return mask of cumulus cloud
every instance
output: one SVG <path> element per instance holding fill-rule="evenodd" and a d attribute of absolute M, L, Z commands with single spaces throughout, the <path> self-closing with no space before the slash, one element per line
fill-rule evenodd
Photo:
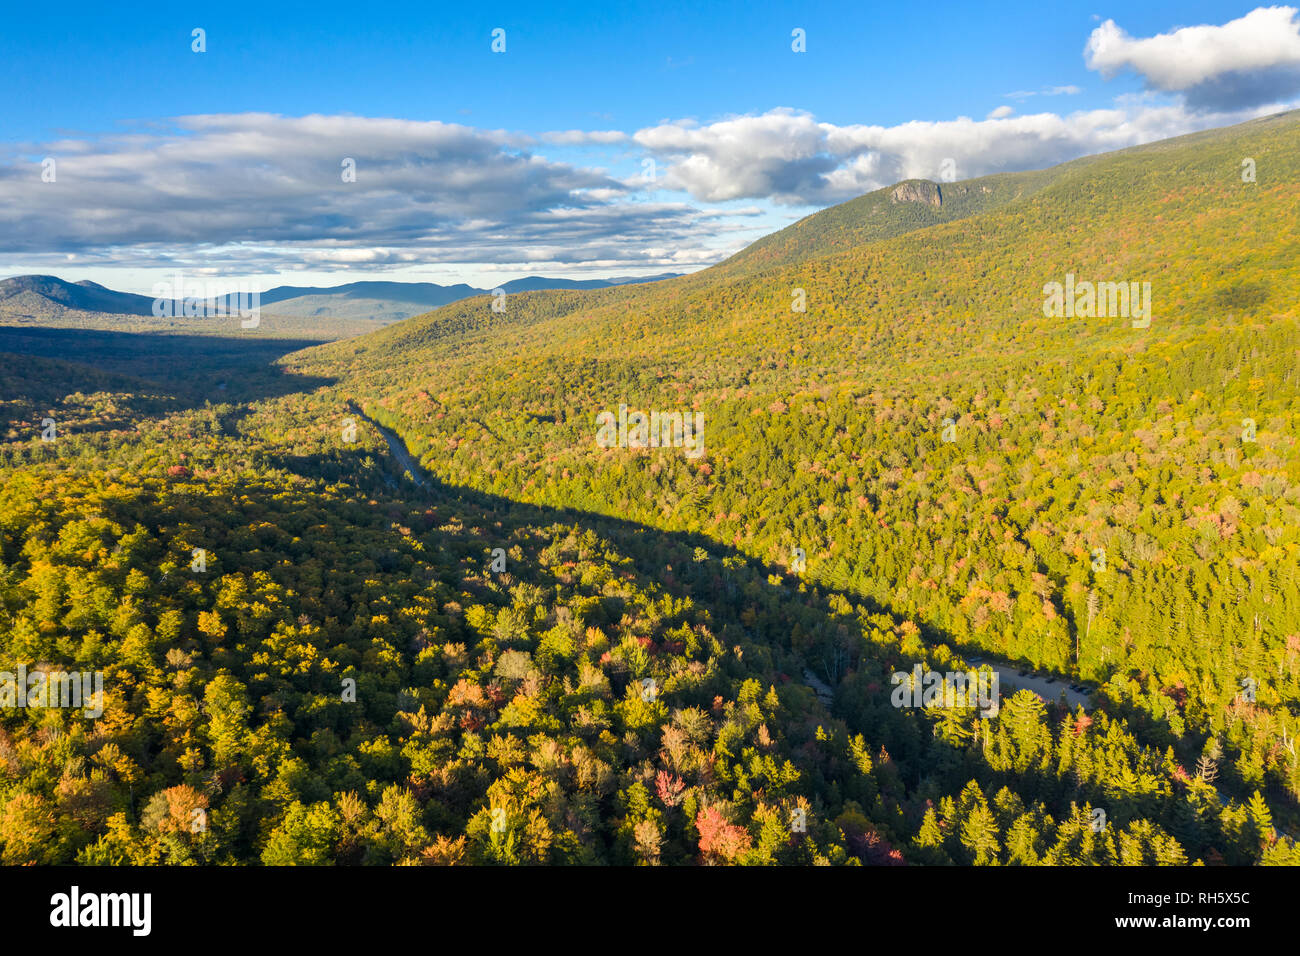
<path fill-rule="evenodd" d="M 1162 106 L 1141 103 L 1121 108 L 1011 116 L 999 109 L 981 122 L 968 118 L 931 122 L 914 121 L 890 127 L 865 125 L 842 126 L 817 121 L 810 113 L 781 108 L 759 115 L 729 118 L 706 126 L 683 121 L 637 131 L 634 140 L 666 163 L 665 181 L 700 200 L 713 201 L 763 197 L 786 205 L 820 205 L 843 200 L 909 178 L 939 179 L 946 159 L 954 161 L 958 178 L 964 179 L 996 172 L 1040 168 L 1091 153 L 1132 146 L 1204 128 L 1238 122 L 1259 114 L 1257 110 L 1207 114 L 1178 104 Z"/>
<path fill-rule="evenodd" d="M 567 261 L 616 260 L 627 266 L 674 264 L 681 259 L 645 252 L 649 248 L 679 247 L 687 258 L 709 239 L 732 228 L 726 217 L 688 203 L 633 201 L 629 187 L 602 172 L 548 160 L 530 151 L 531 137 L 444 123 L 343 116 L 292 117 L 252 113 L 182 117 L 167 127 L 101 138 L 18 145 L 0 166 L 0 251 L 23 259 L 56 253 L 91 261 L 106 255 L 121 263 L 154 262 L 181 249 L 234 264 L 247 256 L 293 268 L 322 263 L 376 267 L 428 262 L 521 262 L 558 257 Z M 54 159 L 54 182 L 42 182 L 42 158 Z M 593 133 L 586 142 L 610 142 L 608 134 Z"/>
<path fill-rule="evenodd" d="M 809 114 L 788 109 L 777 109 L 761 115 L 732 118 L 701 126 L 689 120 L 663 124 L 638 131 L 633 139 L 646 150 L 671 162 L 665 178 L 669 186 L 683 189 L 699 200 L 720 201 L 742 198 L 769 197 L 779 203 L 801 203 L 824 190 L 825 177 L 834 172 L 841 161 L 827 150 L 825 128 Z"/>
<path fill-rule="evenodd" d="M 1105 20 L 1090 36 L 1084 51 L 1087 66 L 1108 78 L 1128 69 L 1140 75 L 1149 89 L 1181 94 L 1192 109 L 1223 110 L 1276 102 L 1300 92 L 1300 17 L 1295 7 L 1278 6 L 1257 9 L 1225 24 L 1183 27 L 1147 38 L 1133 38 L 1112 20 Z"/>

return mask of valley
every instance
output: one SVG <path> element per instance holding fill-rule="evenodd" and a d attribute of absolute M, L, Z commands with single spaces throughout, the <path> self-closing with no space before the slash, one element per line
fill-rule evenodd
<path fill-rule="evenodd" d="M 806 218 L 707 270 L 654 282 L 509 292 L 503 313 L 479 295 L 362 331 L 320 320 L 259 334 L 115 325 L 111 313 L 0 329 L 0 661 L 45 661 L 104 675 L 105 713 L 94 723 L 58 710 L 0 713 L 0 852 L 5 863 L 400 864 L 1294 864 L 1300 775 L 1294 748 L 1300 709 L 1300 321 L 1293 292 L 1300 277 L 1300 113 L 1287 114 L 1034 171 L 871 194 Z M 1008 687 L 995 720 L 958 706 L 894 707 L 889 698 L 894 673 L 961 670 L 982 656 Z M 1150 320 L 1045 308 L 1046 288 L 1070 275 L 1150 282 Z M 601 412 L 621 408 L 702 417 L 701 449 L 598 441 Z M 1236 174 L 1244 154 L 1270 175 L 1248 186 Z"/>

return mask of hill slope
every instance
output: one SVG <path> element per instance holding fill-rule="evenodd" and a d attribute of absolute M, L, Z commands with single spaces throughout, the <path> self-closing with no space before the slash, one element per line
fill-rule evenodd
<path fill-rule="evenodd" d="M 928 202 L 893 202 L 888 190 L 809 218 L 716 268 L 652 287 L 517 295 L 504 316 L 468 300 L 362 338 L 286 359 L 298 371 L 332 375 L 379 420 L 399 431 L 440 479 L 535 503 L 580 508 L 707 537 L 788 569 L 805 553 L 807 586 L 843 590 L 915 623 L 921 635 L 1102 685 L 1101 698 L 1195 760 L 1201 745 L 1228 748 L 1235 782 L 1300 793 L 1300 769 L 1277 742 L 1300 710 L 1300 335 L 1294 290 L 1300 282 L 1300 113 L 1076 161 L 1043 173 L 995 178 L 988 194 L 970 187 L 948 215 Z M 598 415 L 631 410 L 704 413 L 704 458 L 688 458 L 681 449 L 604 448 L 596 441 Z M 1047 288 L 1075 281 L 1150 284 L 1152 317 L 1048 314 Z M 831 670 L 825 674 L 855 709 L 882 676 Z M 1257 161 L 1259 182 L 1241 181 L 1242 157 Z M 900 209 L 883 225 L 864 211 Z M 792 310 L 802 289 L 807 312 Z"/>
<path fill-rule="evenodd" d="M 84 311 L 129 315 L 151 315 L 153 298 L 134 294 L 116 292 L 88 280 L 72 283 L 53 276 L 27 275 L 0 280 L 0 309 L 7 311 L 25 311 L 36 314 L 53 306 Z"/>

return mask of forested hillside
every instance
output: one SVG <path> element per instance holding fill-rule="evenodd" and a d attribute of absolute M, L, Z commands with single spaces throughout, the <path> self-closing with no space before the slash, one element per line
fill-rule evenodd
<path fill-rule="evenodd" d="M 1220 786 L 1270 790 L 1290 805 L 1300 785 L 1294 745 L 1300 651 L 1297 413 L 1300 355 L 1295 296 L 1300 209 L 1300 116 L 1288 115 L 1080 161 L 1043 173 L 1003 177 L 992 209 L 926 227 L 908 228 L 914 212 L 880 193 L 812 217 L 712 271 L 643 289 L 512 298 L 503 316 L 472 300 L 371 336 L 291 358 L 294 369 L 341 374 L 370 412 L 399 432 L 442 479 L 509 497 L 623 516 L 667 530 L 697 533 L 775 565 L 789 566 L 795 547 L 807 552 L 804 588 L 840 590 L 909 622 L 929 644 L 938 641 L 1098 683 L 1101 703 L 1189 761 L 1221 752 Z M 706 456 L 694 461 L 675 449 L 601 449 L 593 439 L 595 415 L 622 405 L 704 411 Z M 1122 318 L 1045 317 L 1044 286 L 1069 274 L 1093 280 L 1151 282 L 1153 306 L 1149 329 Z M 861 245 L 787 264 L 763 250 L 795 250 L 822 233 L 843 246 L 858 203 L 904 210 L 892 224 L 865 220 Z M 850 710 L 864 694 L 860 674 L 825 672 Z M 1257 182 L 1242 181 L 1245 157 L 1258 169 Z"/>
<path fill-rule="evenodd" d="M 103 714 L 12 707 L 0 711 L 0 861 L 5 863 L 682 864 L 1294 863 L 1300 773 L 1294 751 L 1300 700 L 1300 494 L 1296 226 L 1300 218 L 1300 116 L 1288 115 L 1035 172 L 953 184 L 875 194 L 811 217 L 711 270 L 648 285 L 510 294 L 501 313 L 480 296 L 354 339 L 285 354 L 300 344 L 276 339 L 245 353 L 164 334 L 56 360 L 40 337 L 11 336 L 0 367 L 0 666 L 103 672 Z M 959 706 L 898 707 L 890 700 L 894 672 L 963 670 L 975 654 L 1095 686 L 1087 709 L 1016 692 L 991 719 Z M 621 408 L 704 413 L 703 453 L 599 445 L 596 417 Z M 1083 279 L 1152 283 L 1152 320 L 1045 316 L 1044 285 Z M 375 424 L 398 434 L 434 481 L 413 481 Z M 1255 160 L 1258 181 L 1242 182 L 1242 158 Z"/>

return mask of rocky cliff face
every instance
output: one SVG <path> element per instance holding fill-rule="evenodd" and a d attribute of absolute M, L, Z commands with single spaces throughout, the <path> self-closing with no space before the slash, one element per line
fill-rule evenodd
<path fill-rule="evenodd" d="M 942 194 L 938 184 L 924 180 L 908 180 L 896 186 L 891 195 L 892 202 L 918 202 L 925 203 L 934 207 L 939 207 L 942 202 Z"/>

